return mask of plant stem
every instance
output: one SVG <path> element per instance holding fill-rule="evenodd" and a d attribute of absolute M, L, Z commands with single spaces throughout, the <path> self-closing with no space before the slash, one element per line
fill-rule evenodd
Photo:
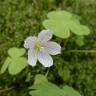
<path fill-rule="evenodd" d="M 0 90 L 0 93 L 7 91 L 8 91 L 14 88 L 15 87 L 12 87 L 8 88 Z"/>
<path fill-rule="evenodd" d="M 73 52 L 86 53 L 96 53 L 96 50 L 70 50 L 65 52 L 68 52 L 73 53 Z"/>
<path fill-rule="evenodd" d="M 50 70 L 51 69 L 47 69 L 47 71 L 45 75 L 45 77 L 47 77 Z"/>

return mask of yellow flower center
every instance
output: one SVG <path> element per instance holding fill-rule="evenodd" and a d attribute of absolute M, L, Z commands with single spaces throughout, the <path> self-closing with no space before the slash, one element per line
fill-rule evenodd
<path fill-rule="evenodd" d="M 41 41 L 37 41 L 35 44 L 34 49 L 38 52 L 42 51 L 43 47 L 43 43 Z"/>

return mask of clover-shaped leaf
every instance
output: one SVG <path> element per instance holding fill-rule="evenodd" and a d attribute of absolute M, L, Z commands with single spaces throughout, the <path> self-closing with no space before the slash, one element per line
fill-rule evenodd
<path fill-rule="evenodd" d="M 36 75 L 35 81 L 33 85 L 33 86 L 30 87 L 31 92 L 30 90 L 29 94 L 32 96 L 81 96 L 79 93 L 72 88 L 67 86 L 65 86 L 62 88 L 60 88 L 56 85 L 48 81 L 46 77 L 42 75 L 38 74 L 40 75 Z"/>
<path fill-rule="evenodd" d="M 0 73 L 3 74 L 7 69 L 8 67 L 8 71 L 11 75 L 15 75 L 21 72 L 27 65 L 27 59 L 25 57 L 21 57 L 25 54 L 25 49 L 21 48 L 20 48 L 13 47 L 12 49 L 11 47 L 8 51 L 8 55 L 9 55 L 5 61 L 5 62 L 2 67 Z"/>
<path fill-rule="evenodd" d="M 32 90 L 28 93 L 32 96 L 65 96 L 65 95 L 64 91 L 54 84 L 50 82 L 49 83 L 45 76 L 41 75 L 36 75 L 35 81 L 33 86 L 29 88 Z"/>
<path fill-rule="evenodd" d="M 68 38 L 70 36 L 70 32 L 74 33 L 75 34 L 80 36 L 84 35 L 88 35 L 90 32 L 89 28 L 85 26 L 80 24 L 79 20 L 77 20 L 75 15 L 69 12 L 65 11 L 51 11 L 53 12 L 49 12 L 47 16 L 48 18 L 48 19 L 43 21 L 43 26 L 53 32 L 53 34 L 59 37 L 64 38 Z"/>
<path fill-rule="evenodd" d="M 16 58 L 14 57 L 19 57 L 25 54 L 25 49 L 24 48 L 20 48 L 12 47 L 14 48 L 10 48 L 8 51 L 9 56 L 13 57 Z"/>
<path fill-rule="evenodd" d="M 66 86 L 63 87 L 63 91 L 64 90 L 66 95 L 64 96 L 81 96 L 79 92 L 78 92 L 72 88 L 66 85 Z"/>

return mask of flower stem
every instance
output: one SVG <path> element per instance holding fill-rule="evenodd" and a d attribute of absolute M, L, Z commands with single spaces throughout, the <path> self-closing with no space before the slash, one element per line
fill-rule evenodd
<path fill-rule="evenodd" d="M 45 75 L 45 77 L 47 77 L 50 70 L 51 69 L 47 69 L 47 71 Z"/>

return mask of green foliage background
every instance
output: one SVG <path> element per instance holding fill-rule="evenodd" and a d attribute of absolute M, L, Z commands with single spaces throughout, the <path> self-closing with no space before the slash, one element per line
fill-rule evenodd
<path fill-rule="evenodd" d="M 72 38 L 70 38 L 67 40 L 60 39 L 54 37 L 53 40 L 56 41 L 61 44 L 62 48 L 62 54 L 58 56 L 54 57 L 54 66 L 49 70 L 48 79 L 50 80 L 59 86 L 61 86 L 65 84 L 67 84 L 71 86 L 80 92 L 82 95 L 87 96 L 96 96 L 96 53 L 78 53 L 74 52 L 72 53 L 68 52 L 68 50 L 72 50 L 83 49 L 87 50 L 90 49 L 95 50 L 96 48 L 96 1 L 94 0 L 0 0 L 0 68 L 7 56 L 7 50 L 11 47 L 15 47 L 13 46 L 19 47 L 23 47 L 24 39 L 28 36 L 33 35 L 37 35 L 43 27 L 42 25 L 42 21 L 46 19 L 47 13 L 52 10 L 57 10 L 62 9 L 67 10 L 74 13 L 78 15 L 81 22 L 89 27 L 91 31 L 91 34 L 85 38 L 85 45 L 81 47 L 77 46 Z M 0 96 L 30 96 L 26 93 L 28 92 L 28 87 L 33 84 L 34 78 L 34 76 L 38 73 L 40 73 L 45 74 L 47 70 L 48 69 L 44 68 L 40 65 L 39 65 L 34 68 L 28 67 L 22 72 L 16 76 L 10 76 L 7 71 L 4 75 L 0 75 Z"/>

